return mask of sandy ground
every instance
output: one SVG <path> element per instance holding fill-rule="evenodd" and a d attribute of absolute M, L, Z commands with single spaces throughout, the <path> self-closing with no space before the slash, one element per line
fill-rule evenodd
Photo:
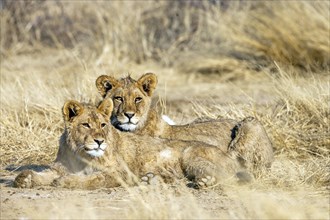
<path fill-rule="evenodd" d="M 108 219 L 120 219 L 124 218 L 139 219 L 162 219 L 166 218 L 205 219 L 245 219 L 249 218 L 266 219 L 329 219 L 329 197 L 325 192 L 313 189 L 303 188 L 288 191 L 272 188 L 267 190 L 259 185 L 229 186 L 200 190 L 186 188 L 180 185 L 169 185 L 165 189 L 152 186 L 134 187 L 127 189 L 121 187 L 109 189 L 87 190 L 73 190 L 48 187 L 42 187 L 35 189 L 19 189 L 11 187 L 14 175 L 1 177 L 1 219 Z M 152 211 L 148 209 L 145 204 L 150 204 Z M 147 203 L 142 205 L 141 201 Z"/>
<path fill-rule="evenodd" d="M 180 184 L 174 185 L 139 186 L 128 188 L 119 187 L 110 189 L 86 190 L 76 190 L 62 189 L 51 187 L 39 187 L 35 189 L 18 189 L 12 187 L 14 176 L 9 174 L 1 177 L 1 219 L 9 219 L 60 218 L 58 219 L 67 218 L 88 219 L 95 218 L 100 219 L 137 218 L 152 217 L 152 212 L 145 213 L 145 207 L 141 205 L 141 198 L 147 202 L 154 200 L 155 204 L 152 204 L 156 207 L 169 206 L 165 203 L 170 202 L 170 209 L 179 209 L 179 213 L 167 213 L 169 216 L 157 214 L 160 218 L 168 217 L 172 218 L 187 215 L 191 217 L 193 212 L 197 214 L 196 218 L 222 216 L 227 213 L 229 208 L 240 207 L 239 201 L 236 201 L 228 197 L 221 187 L 217 187 L 207 190 L 201 190 L 191 189 Z M 192 206 L 198 204 L 198 209 L 190 210 L 191 206 L 187 206 L 186 202 L 193 202 Z M 180 210 L 182 206 L 183 210 Z"/>

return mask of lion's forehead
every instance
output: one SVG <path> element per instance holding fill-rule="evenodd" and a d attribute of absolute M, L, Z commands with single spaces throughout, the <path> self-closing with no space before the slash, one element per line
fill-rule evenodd
<path fill-rule="evenodd" d="M 104 122 L 106 122 L 106 121 L 102 115 L 102 114 L 97 111 L 96 109 L 92 108 L 88 109 L 85 109 L 88 111 L 85 111 L 82 115 L 77 118 L 77 123 L 92 123 L 98 125 L 99 125 Z"/>
<path fill-rule="evenodd" d="M 128 77 L 122 78 L 121 77 L 120 82 L 123 87 L 128 87 L 134 84 L 135 84 L 136 80 L 135 80 L 129 76 L 126 76 Z"/>
<path fill-rule="evenodd" d="M 130 100 L 134 101 L 135 98 L 139 96 L 145 97 L 145 96 L 141 91 L 140 89 L 134 86 L 129 86 L 131 87 L 122 88 L 122 87 L 117 89 L 114 93 L 113 96 L 119 96 L 123 97 L 129 101 Z"/>
<path fill-rule="evenodd" d="M 90 111 L 92 112 L 89 112 L 88 118 L 90 122 L 93 122 L 99 124 L 103 122 L 101 114 L 94 111 Z"/>

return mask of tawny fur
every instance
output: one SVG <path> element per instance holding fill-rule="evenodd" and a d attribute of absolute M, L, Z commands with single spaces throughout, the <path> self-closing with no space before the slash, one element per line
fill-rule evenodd
<path fill-rule="evenodd" d="M 96 80 L 96 85 L 100 93 L 104 99 L 112 99 L 114 102 L 114 110 L 111 117 L 111 121 L 114 126 L 120 130 L 132 132 L 136 134 L 169 139 L 192 141 L 199 141 L 216 146 L 225 152 L 234 152 L 239 156 L 241 163 L 251 171 L 265 167 L 269 167 L 273 160 L 273 150 L 271 142 L 261 123 L 256 119 L 249 117 L 241 121 L 237 121 L 229 119 L 224 119 L 197 121 L 183 125 L 169 125 L 162 120 L 156 109 L 151 107 L 151 96 L 157 85 L 157 76 L 151 72 L 143 75 L 136 81 L 129 76 L 121 79 L 115 79 L 114 77 L 103 75 Z M 128 120 L 126 113 L 134 114 L 134 117 L 136 125 L 134 129 L 124 129 L 129 127 L 124 125 Z"/>
<path fill-rule="evenodd" d="M 50 170 L 40 173 L 32 171 L 24 171 L 17 176 L 14 183 L 16 187 L 27 188 L 44 185 L 52 185 L 73 188 L 80 188 L 89 189 L 101 187 L 113 187 L 125 184 L 130 185 L 135 184 L 145 177 L 150 174 L 162 177 L 166 182 L 174 179 L 187 177 L 197 186 L 201 187 L 213 185 L 218 182 L 222 182 L 242 170 L 235 154 L 225 153 L 218 148 L 202 142 L 193 141 L 169 140 L 138 135 L 131 133 L 121 132 L 110 125 L 109 120 L 113 107 L 112 99 L 105 99 L 98 108 L 73 101 L 68 101 L 63 108 L 63 113 L 65 124 L 65 130 L 61 138 L 57 157 Z M 89 154 L 88 144 L 96 140 L 104 140 L 107 145 L 102 156 L 94 157 Z"/>

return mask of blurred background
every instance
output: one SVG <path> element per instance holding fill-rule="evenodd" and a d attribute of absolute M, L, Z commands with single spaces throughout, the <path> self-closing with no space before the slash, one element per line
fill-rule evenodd
<path fill-rule="evenodd" d="M 164 66 L 179 68 L 180 72 L 227 75 L 228 80 L 242 76 L 242 68 L 247 73 L 257 74 L 262 68 L 268 68 L 276 72 L 274 61 L 284 67 L 289 66 L 299 69 L 299 74 L 329 70 L 329 32 L 329 1 L 235 1 L 217 0 L 197 1 L 189 0 L 167 1 L 46 1 L 22 1 L 1 0 L 1 58 L 7 57 L 14 54 L 29 53 L 47 49 L 75 49 L 78 57 L 85 60 L 94 60 L 98 66 L 104 63 L 114 63 L 118 61 L 128 61 L 140 64 L 149 61 L 154 61 Z"/>

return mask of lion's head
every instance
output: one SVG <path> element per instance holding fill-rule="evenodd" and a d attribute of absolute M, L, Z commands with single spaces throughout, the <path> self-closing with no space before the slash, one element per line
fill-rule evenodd
<path fill-rule="evenodd" d="M 151 73 L 146 73 L 137 80 L 132 79 L 130 76 L 118 80 L 113 77 L 105 75 L 98 77 L 96 81 L 96 85 L 100 93 L 105 100 L 109 98 L 113 100 L 114 107 L 111 118 L 111 123 L 118 129 L 124 131 L 133 131 L 144 126 L 145 121 L 146 122 L 150 108 L 151 102 L 151 97 L 156 87 L 157 83 L 157 78 L 155 74 Z"/>
<path fill-rule="evenodd" d="M 104 154 L 105 150 L 108 146 L 107 141 L 107 137 L 110 127 L 109 121 L 113 105 L 112 100 L 105 100 L 100 104 L 98 108 L 94 106 L 87 104 L 80 103 L 76 101 L 71 101 L 66 102 L 63 107 L 62 111 L 65 124 L 66 139 L 67 145 L 70 149 L 72 151 L 84 158 L 91 158 L 100 157 Z"/>

